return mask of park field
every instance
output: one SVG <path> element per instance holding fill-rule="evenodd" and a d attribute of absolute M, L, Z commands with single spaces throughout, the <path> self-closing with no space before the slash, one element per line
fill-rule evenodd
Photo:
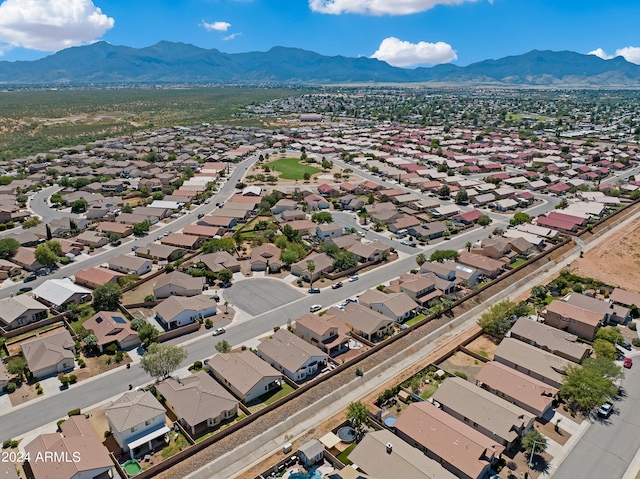
<path fill-rule="evenodd" d="M 302 164 L 298 158 L 286 158 L 271 162 L 267 165 L 274 170 L 280 172 L 279 178 L 291 180 L 300 180 L 304 178 L 305 173 L 307 173 L 311 176 L 322 171 L 323 170 L 303 164 Z"/>

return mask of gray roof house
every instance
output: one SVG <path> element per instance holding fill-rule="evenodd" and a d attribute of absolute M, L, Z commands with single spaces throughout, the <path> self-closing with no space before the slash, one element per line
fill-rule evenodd
<path fill-rule="evenodd" d="M 25 294 L 7 298 L 0 300 L 0 326 L 5 330 L 9 330 L 24 326 L 30 323 L 38 321 L 47 318 L 49 310 L 45 305 L 36 300 L 30 295 Z"/>
<path fill-rule="evenodd" d="M 578 342 L 578 338 L 576 335 L 566 332 L 545 324 L 525 318 L 520 318 L 515 323 L 509 332 L 510 337 L 526 343 L 568 360 L 579 363 L 591 354 L 591 349 L 588 344 Z"/>
<path fill-rule="evenodd" d="M 193 277 L 179 271 L 172 271 L 172 272 L 162 276 L 157 280 L 153 288 L 153 293 L 156 298 L 167 298 L 174 295 L 179 296 L 193 296 L 201 294 L 204 288 L 205 282 L 205 277 Z"/>
<path fill-rule="evenodd" d="M 36 378 L 42 378 L 73 370 L 75 357 L 75 342 L 69 333 L 66 329 L 59 332 L 24 342 L 20 345 L 22 353 L 30 370 Z"/>

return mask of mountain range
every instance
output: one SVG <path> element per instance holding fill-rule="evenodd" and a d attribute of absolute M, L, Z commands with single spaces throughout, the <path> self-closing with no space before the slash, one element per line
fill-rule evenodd
<path fill-rule="evenodd" d="M 41 59 L 32 61 L 0 62 L 0 85 L 24 84 L 29 85 L 56 85 L 162 83 L 282 84 L 381 83 L 413 83 L 424 82 L 456 84 L 475 84 L 593 87 L 629 87 L 640 86 L 640 66 L 626 61 L 623 57 L 604 60 L 593 55 L 586 55 L 568 51 L 533 51 L 520 55 L 478 62 L 467 66 L 441 65 L 411 69 L 397 68 L 377 59 L 361 57 L 327 56 L 297 48 L 275 47 L 267 51 L 230 54 L 214 49 L 205 49 L 189 44 L 162 41 L 152 46 L 138 49 L 101 42 L 66 49 Z"/>

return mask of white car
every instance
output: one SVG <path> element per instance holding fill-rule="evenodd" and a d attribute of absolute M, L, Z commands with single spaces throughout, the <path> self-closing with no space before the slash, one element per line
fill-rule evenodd
<path fill-rule="evenodd" d="M 216 328 L 213 332 L 213 336 L 221 335 L 221 334 L 225 333 L 225 329 L 221 327 L 220 328 Z"/>
<path fill-rule="evenodd" d="M 315 304 L 310 307 L 310 312 L 316 312 L 321 310 L 322 308 L 322 306 L 318 304 Z"/>
<path fill-rule="evenodd" d="M 358 281 L 359 277 L 356 275 L 354 276 L 353 276 L 349 278 L 349 282 L 353 282 Z"/>

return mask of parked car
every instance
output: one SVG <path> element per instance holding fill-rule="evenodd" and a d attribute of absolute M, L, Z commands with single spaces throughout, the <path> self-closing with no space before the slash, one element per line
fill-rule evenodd
<path fill-rule="evenodd" d="M 625 358 L 625 359 L 623 364 L 624 368 L 630 369 L 632 366 L 633 362 L 632 358 L 629 357 Z"/>
<path fill-rule="evenodd" d="M 113 246 L 120 246 L 122 242 L 120 241 L 122 240 L 115 240 L 117 241 L 112 241 L 110 244 Z"/>
<path fill-rule="evenodd" d="M 312 294 L 317 294 L 321 292 L 322 291 L 318 288 L 309 288 L 308 292 Z"/>
<path fill-rule="evenodd" d="M 156 239 L 158 241 L 162 240 L 164 237 L 163 235 L 159 235 Z"/>
<path fill-rule="evenodd" d="M 350 302 L 357 303 L 357 298 L 351 297 L 345 299 L 346 302 Z"/>
<path fill-rule="evenodd" d="M 136 245 L 135 245 L 131 247 L 131 250 L 134 251 L 138 249 L 140 247 Z"/>
<path fill-rule="evenodd" d="M 349 282 L 354 282 L 358 280 L 359 279 L 358 275 L 355 275 L 349 278 Z"/>
<path fill-rule="evenodd" d="M 32 291 L 33 288 L 31 287 L 23 287 L 18 290 L 23 293 L 24 293 Z"/>
<path fill-rule="evenodd" d="M 24 278 L 23 282 L 26 283 L 33 281 L 34 281 L 38 278 L 37 277 L 36 275 L 32 273 Z"/>
<path fill-rule="evenodd" d="M 315 304 L 310 307 L 310 312 L 316 312 L 322 309 L 322 306 L 318 304 Z"/>
<path fill-rule="evenodd" d="M 337 289 L 343 286 L 343 283 L 342 282 L 338 282 L 336 284 L 335 282 L 332 286 L 331 285 L 332 289 Z"/>
<path fill-rule="evenodd" d="M 205 214 L 203 213 L 199 213 L 197 217 L 199 218 L 197 219 L 199 219 L 205 216 Z"/>
<path fill-rule="evenodd" d="M 632 349 L 632 344 L 625 340 L 623 340 L 618 342 L 618 344 L 623 348 L 629 351 L 633 350 Z"/>
<path fill-rule="evenodd" d="M 212 298 L 217 302 L 221 301 L 220 300 L 220 298 L 217 294 L 213 294 L 215 295 L 212 295 Z"/>
<path fill-rule="evenodd" d="M 599 408 L 597 412 L 598 416 L 605 418 L 607 418 L 612 414 L 613 410 L 613 404 L 610 402 L 606 402 Z"/>
<path fill-rule="evenodd" d="M 222 334 L 225 333 L 225 329 L 222 327 L 218 328 L 216 328 L 213 332 L 213 336 L 217 336 Z"/>
<path fill-rule="evenodd" d="M 164 236 L 168 236 L 170 233 L 170 231 L 165 231 L 164 234 Z"/>

